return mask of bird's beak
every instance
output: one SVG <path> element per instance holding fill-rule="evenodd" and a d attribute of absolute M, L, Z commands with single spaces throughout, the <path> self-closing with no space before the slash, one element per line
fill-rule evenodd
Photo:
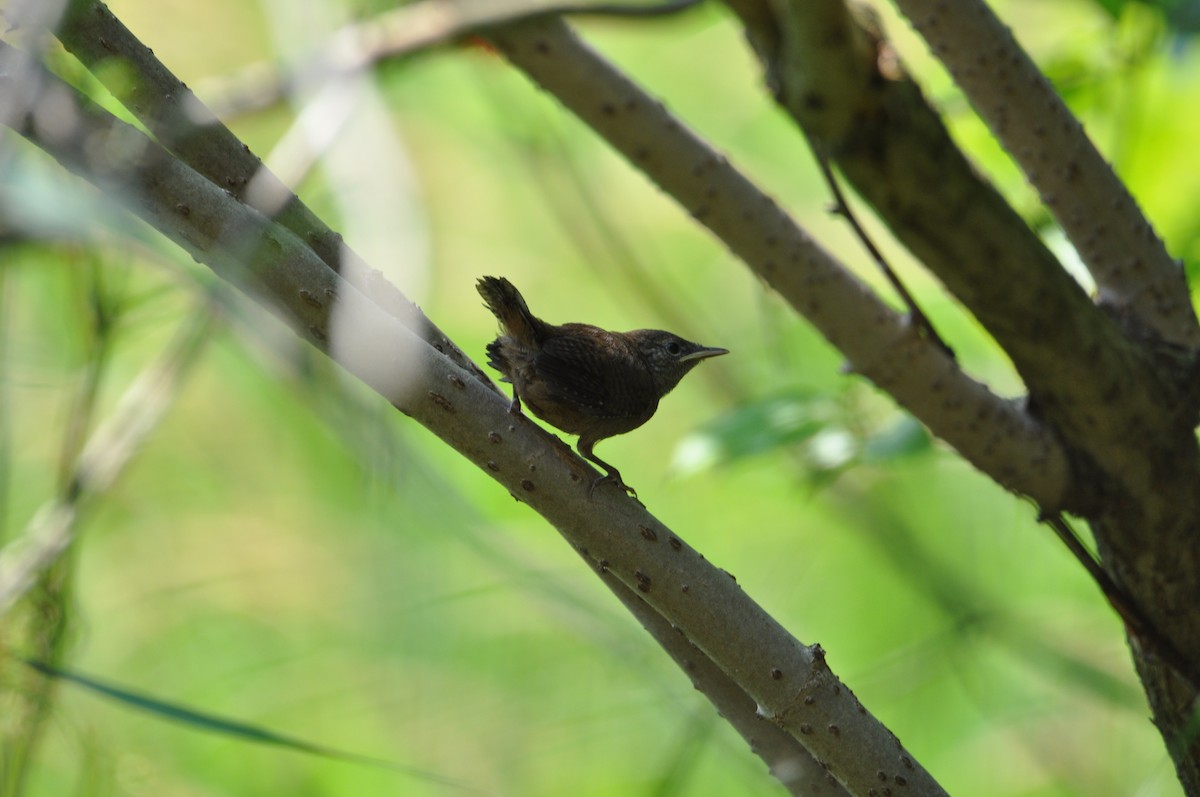
<path fill-rule="evenodd" d="M 684 355 L 680 359 L 681 362 L 700 360 L 718 356 L 728 354 L 729 350 L 723 348 L 711 347 L 705 347 Z"/>

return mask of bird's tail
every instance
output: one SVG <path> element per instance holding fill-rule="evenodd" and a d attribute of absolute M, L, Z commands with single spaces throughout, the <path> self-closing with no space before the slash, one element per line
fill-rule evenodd
<path fill-rule="evenodd" d="M 501 323 L 505 334 L 522 344 L 533 347 L 540 342 L 541 334 L 546 324 L 532 315 L 525 301 L 517 289 L 506 278 L 485 276 L 479 279 L 476 286 L 486 305 Z"/>

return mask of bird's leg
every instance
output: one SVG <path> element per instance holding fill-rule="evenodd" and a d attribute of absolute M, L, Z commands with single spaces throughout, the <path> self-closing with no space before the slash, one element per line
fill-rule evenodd
<path fill-rule="evenodd" d="M 606 471 L 605 475 L 596 478 L 589 487 L 588 496 L 590 501 L 594 491 L 601 483 L 613 483 L 620 489 L 632 495 L 635 501 L 638 500 L 636 490 L 625 483 L 616 468 L 594 455 L 592 448 L 596 441 L 581 437 L 577 444 L 577 449 L 583 457 L 598 465 Z"/>
<path fill-rule="evenodd" d="M 521 400 L 514 387 L 513 398 L 508 411 L 512 415 L 521 415 Z"/>

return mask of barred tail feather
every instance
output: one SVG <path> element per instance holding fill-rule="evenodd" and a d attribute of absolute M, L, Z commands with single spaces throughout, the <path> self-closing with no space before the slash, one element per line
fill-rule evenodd
<path fill-rule="evenodd" d="M 531 314 L 525 301 L 519 292 L 506 278 L 485 276 L 479 279 L 476 286 L 487 307 L 500 322 L 504 329 L 505 334 L 526 345 L 534 346 L 540 338 L 540 333 L 545 324 Z M 492 360 L 490 364 L 498 368 L 496 360 L 504 361 L 498 347 L 494 344 L 487 347 Z"/>

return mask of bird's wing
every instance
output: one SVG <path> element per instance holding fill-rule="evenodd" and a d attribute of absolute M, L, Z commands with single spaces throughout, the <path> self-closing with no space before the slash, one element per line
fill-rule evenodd
<path fill-rule="evenodd" d="M 562 399 L 581 405 L 590 414 L 601 416 L 623 416 L 640 414 L 644 409 L 647 396 L 653 394 L 653 384 L 644 366 L 636 356 L 606 356 L 603 347 L 598 350 L 596 342 L 571 335 L 554 335 L 545 340 L 536 359 L 535 367 L 544 389 L 551 390 Z M 610 334 L 595 330 L 602 335 Z"/>

